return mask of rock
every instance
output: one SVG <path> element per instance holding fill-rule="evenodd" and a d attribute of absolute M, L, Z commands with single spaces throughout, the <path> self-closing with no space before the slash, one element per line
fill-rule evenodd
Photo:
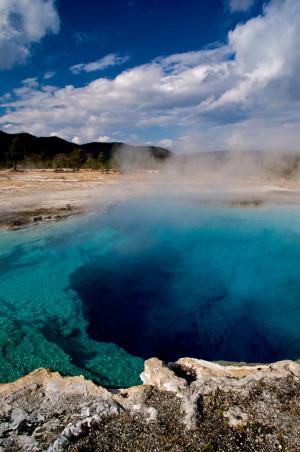
<path fill-rule="evenodd" d="M 156 358 L 151 358 L 145 362 L 144 372 L 141 375 L 141 379 L 144 384 L 155 386 L 161 390 L 176 392 L 177 394 L 181 394 L 187 387 L 187 384 L 185 380 L 176 376 L 164 363 Z"/>
<path fill-rule="evenodd" d="M 13 220 L 11 224 L 12 224 L 13 227 L 20 227 L 24 225 L 24 222 L 20 220 Z"/>
<path fill-rule="evenodd" d="M 50 446 L 53 441 L 54 450 L 60 450 L 57 444 L 66 443 L 74 436 L 79 436 L 88 429 L 99 416 L 105 416 L 106 414 L 119 413 L 121 407 L 112 399 L 112 395 L 108 391 L 81 377 L 73 377 L 67 378 L 61 377 L 58 373 L 43 369 L 39 369 L 13 383 L 0 385 L 0 418 L 7 420 L 1 423 L 2 436 L 10 436 L 16 450 L 39 450 L 43 450 L 45 445 Z M 0 446 L 3 446 L 0 439 Z"/>
<path fill-rule="evenodd" d="M 182 418 L 182 422 L 184 426 L 188 429 L 196 429 L 200 422 L 203 414 L 202 397 L 197 393 L 193 393 L 184 397 L 181 403 Z"/>
<path fill-rule="evenodd" d="M 33 221 L 35 222 L 39 222 L 43 221 L 43 217 L 41 216 L 35 216 L 37 217 L 33 217 Z"/>
<path fill-rule="evenodd" d="M 228 410 L 223 413 L 224 418 L 227 418 L 229 426 L 236 429 L 247 425 L 248 421 L 248 415 L 241 410 L 238 406 L 233 406 Z"/>
<path fill-rule="evenodd" d="M 247 393 L 254 383 L 262 380 L 269 381 L 293 376 L 298 379 L 300 376 L 300 365 L 295 362 L 287 360 L 268 365 L 224 366 L 219 364 L 197 359 L 187 358 L 182 358 L 177 361 L 177 366 L 182 368 L 186 372 L 193 372 L 195 376 L 195 380 L 191 383 L 191 387 L 196 388 L 203 394 L 209 394 L 217 390 L 242 392 Z"/>
<path fill-rule="evenodd" d="M 56 372 L 40 369 L 12 383 L 0 385 L 0 450 L 7 451 L 93 451 L 148 450 L 197 451 L 257 451 L 266 452 L 278 450 L 300 451 L 300 365 L 289 360 L 269 365 L 245 366 L 225 366 L 196 359 L 184 358 L 168 365 L 157 359 L 153 358 L 145 362 L 145 369 L 141 376 L 144 384 L 126 389 L 109 391 L 81 377 L 63 377 Z"/>
<path fill-rule="evenodd" d="M 27 226 L 33 224 L 39 224 L 46 220 L 62 220 L 74 215 L 78 214 L 83 213 L 83 210 L 77 207 L 70 205 L 65 206 L 67 207 L 55 208 L 41 208 L 33 210 L 27 209 L 15 212 L 2 212 L 0 220 L 0 228 L 16 229 Z"/>

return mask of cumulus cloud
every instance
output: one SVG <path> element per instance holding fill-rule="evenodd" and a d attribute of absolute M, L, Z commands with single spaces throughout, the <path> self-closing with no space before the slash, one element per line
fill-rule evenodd
<path fill-rule="evenodd" d="M 232 13 L 237 12 L 243 12 L 247 11 L 254 5 L 255 1 L 256 0 L 229 0 L 228 2 L 228 6 L 229 8 Z"/>
<path fill-rule="evenodd" d="M 88 63 L 82 63 L 74 65 L 70 67 L 70 71 L 74 74 L 78 74 L 82 72 L 89 72 L 105 70 L 109 67 L 118 66 L 124 64 L 130 58 L 127 56 L 120 56 L 116 54 L 111 53 L 96 61 Z"/>
<path fill-rule="evenodd" d="M 156 143 L 159 147 L 160 146 L 168 148 L 171 148 L 173 145 L 173 140 L 166 138 L 160 140 Z"/>
<path fill-rule="evenodd" d="M 98 142 L 100 142 L 105 143 L 110 141 L 110 137 L 105 135 L 103 136 L 98 136 L 96 140 Z"/>
<path fill-rule="evenodd" d="M 30 54 L 33 44 L 38 42 L 48 33 L 57 33 L 59 30 L 59 17 L 56 9 L 54 0 L 0 0 L 0 68 L 5 69 L 9 69 L 17 64 L 24 63 Z"/>
<path fill-rule="evenodd" d="M 228 35 L 227 42 L 214 49 L 183 53 L 157 58 L 147 64 L 127 69 L 112 79 L 101 77 L 82 87 L 66 86 L 62 88 L 49 85 L 38 84 L 36 80 L 28 82 L 2 98 L 2 103 L 5 113 L 0 119 L 1 128 L 10 125 L 10 131 L 26 130 L 39 135 L 50 134 L 54 131 L 68 140 L 77 137 L 80 142 L 90 141 L 105 137 L 115 140 L 151 141 L 172 143 L 172 147 L 189 151 L 212 149 L 299 149 L 300 137 L 300 81 L 299 77 L 300 61 L 300 0 L 271 0 L 264 9 L 261 15 L 235 27 Z"/>
<path fill-rule="evenodd" d="M 72 143 L 76 144 L 80 144 L 81 141 L 79 136 L 74 136 L 71 140 Z"/>

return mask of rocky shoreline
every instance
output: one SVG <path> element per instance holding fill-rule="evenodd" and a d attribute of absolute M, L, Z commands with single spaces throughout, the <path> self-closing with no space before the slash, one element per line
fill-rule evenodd
<path fill-rule="evenodd" d="M 1 212 L 0 217 L 0 228 L 5 229 L 18 229 L 35 224 L 47 223 L 47 222 L 63 220 L 71 216 L 77 215 L 83 213 L 83 209 L 68 204 L 64 207 L 56 208 L 45 208 L 31 209 L 14 212 Z"/>
<path fill-rule="evenodd" d="M 300 451 L 300 364 L 290 361 L 283 361 L 269 365 L 245 366 L 225 366 L 200 360 L 185 358 L 168 365 L 154 358 L 145 362 L 145 369 L 141 376 L 143 385 L 121 390 L 108 390 L 80 377 L 62 377 L 56 372 L 44 369 L 39 369 L 12 383 L 0 385 L 0 451 L 73 451 L 207 451 Z"/>

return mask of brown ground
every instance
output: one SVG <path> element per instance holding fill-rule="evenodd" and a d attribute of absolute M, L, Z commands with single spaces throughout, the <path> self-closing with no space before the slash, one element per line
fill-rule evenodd
<path fill-rule="evenodd" d="M 0 227 L 7 227 L 11 228 L 18 227 L 35 222 L 62 219 L 74 214 L 82 212 L 88 209 L 90 205 L 95 204 L 102 198 L 104 206 L 106 198 L 100 195 L 120 181 L 121 177 L 118 173 L 106 174 L 102 174 L 96 171 L 64 172 L 60 172 L 36 170 L 27 170 L 25 171 L 0 171 Z"/>

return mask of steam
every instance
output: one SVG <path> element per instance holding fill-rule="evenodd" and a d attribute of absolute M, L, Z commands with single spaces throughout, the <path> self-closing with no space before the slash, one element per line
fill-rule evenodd
<path fill-rule="evenodd" d="M 114 171 L 109 170 L 110 175 L 100 171 L 82 170 L 76 173 L 55 174 L 51 169 L 46 172 L 25 171 L 16 173 L 4 172 L 2 178 L 7 179 L 8 189 L 2 191 L 0 212 L 18 212 L 41 208 L 55 209 L 69 205 L 79 207 L 86 211 L 99 212 L 115 204 L 132 199 L 145 199 L 149 198 L 192 201 L 197 203 L 206 202 L 219 203 L 247 207 L 259 207 L 265 202 L 300 202 L 298 189 L 300 180 L 300 153 L 280 152 L 206 152 L 188 155 L 172 154 L 169 158 L 159 159 L 153 153 L 153 148 L 141 147 L 130 147 L 125 145 L 114 148 L 112 165 Z M 23 195 L 17 197 L 18 189 Z"/>
<path fill-rule="evenodd" d="M 232 181 L 244 180 L 248 178 L 257 179 L 258 182 L 264 182 L 270 180 L 286 179 L 287 181 L 292 180 L 298 180 L 300 176 L 300 152 L 272 152 L 254 151 L 250 152 L 242 151 L 233 151 L 199 152 L 194 154 L 184 155 L 175 153 L 169 158 L 165 159 L 161 159 L 154 158 L 148 147 L 140 147 L 134 148 L 126 146 L 121 146 L 114 153 L 113 166 L 121 170 L 121 172 L 126 173 L 133 171 L 151 171 L 159 173 L 167 183 L 172 176 L 177 176 L 186 179 L 197 176 L 205 181 L 206 177 L 214 181 L 218 180 L 226 185 Z"/>
<path fill-rule="evenodd" d="M 170 163 L 169 170 L 174 170 L 185 173 L 198 174 L 203 176 L 206 174 L 223 182 L 248 178 L 255 178 L 260 181 L 282 178 L 287 179 L 299 179 L 299 174 L 300 153 L 274 152 L 265 152 L 225 151 L 223 152 L 210 152 L 202 153 L 186 156 L 176 156 Z"/>
<path fill-rule="evenodd" d="M 139 171 L 146 170 L 151 171 L 156 171 L 162 168 L 164 165 L 162 161 L 154 157 L 153 153 L 151 151 L 151 147 L 145 146 L 135 146 L 135 147 L 124 145 L 116 147 L 113 151 L 113 155 L 112 166 L 118 169 L 122 172 Z"/>
<path fill-rule="evenodd" d="M 265 202 L 299 202 L 300 198 L 297 194 L 297 183 L 300 179 L 300 153 L 276 152 L 222 152 L 206 152 L 188 155 L 173 154 L 170 158 L 159 160 L 153 158 L 150 151 L 146 152 L 141 148 L 133 149 L 123 145 L 114 152 L 114 165 L 122 174 L 114 178 L 112 183 L 104 183 L 90 202 L 92 208 L 107 206 L 130 199 L 145 199 L 150 198 L 183 200 L 197 202 L 227 203 L 236 207 L 260 208 Z"/>

